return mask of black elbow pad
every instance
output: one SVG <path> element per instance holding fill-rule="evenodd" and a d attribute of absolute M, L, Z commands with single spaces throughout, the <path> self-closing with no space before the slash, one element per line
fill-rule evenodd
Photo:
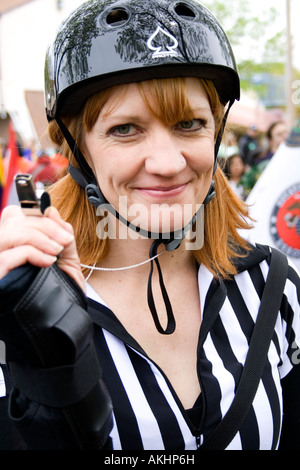
<path fill-rule="evenodd" d="M 107 439 L 112 426 L 112 408 L 110 398 L 101 379 L 101 368 L 95 350 L 93 340 L 93 326 L 92 321 L 86 310 L 87 300 L 83 292 L 72 279 L 59 269 L 56 264 L 50 268 L 41 269 L 30 286 L 13 308 L 13 317 L 24 334 L 24 341 L 28 353 L 30 344 L 30 361 L 14 360 L 15 352 L 11 360 L 8 347 L 8 362 L 14 386 L 29 399 L 41 405 L 60 409 L 70 425 L 81 448 L 101 448 Z M 14 350 L 22 351 L 22 341 L 18 348 L 14 344 Z M 11 343 L 12 331 L 7 339 Z"/>
<path fill-rule="evenodd" d="M 93 327 L 92 322 L 86 310 L 87 306 L 86 296 L 75 282 L 55 264 L 49 268 L 40 270 L 32 283 L 13 309 L 14 316 L 22 329 L 25 333 L 35 351 L 36 356 L 35 361 L 42 367 L 52 367 L 75 362 L 90 343 L 93 335 Z"/>

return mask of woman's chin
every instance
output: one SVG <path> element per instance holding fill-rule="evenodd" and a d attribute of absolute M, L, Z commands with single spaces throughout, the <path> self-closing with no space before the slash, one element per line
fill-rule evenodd
<path fill-rule="evenodd" d="M 194 214 L 193 214 L 187 218 L 183 218 L 181 214 L 177 216 L 173 214 L 162 212 L 156 214 L 150 218 L 146 219 L 135 218 L 130 220 L 131 226 L 137 227 L 142 233 L 145 232 L 153 234 L 153 238 L 157 238 L 157 234 L 163 234 L 165 239 L 172 238 L 174 232 L 180 231 L 189 223 L 192 218 Z"/>

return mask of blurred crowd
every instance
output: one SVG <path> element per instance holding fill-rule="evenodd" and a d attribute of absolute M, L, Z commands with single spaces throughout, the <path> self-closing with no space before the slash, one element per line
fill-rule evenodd
<path fill-rule="evenodd" d="M 44 151 L 35 152 L 30 145 L 23 147 L 17 142 L 18 161 L 17 165 L 21 173 L 29 173 L 33 175 L 34 181 L 42 183 L 46 186 L 58 180 L 63 175 L 68 164 L 68 160 L 59 154 L 54 152 L 42 152 Z M 10 157 L 7 144 L 2 144 L 1 148 L 2 158 L 2 165 L 4 173 L 8 173 L 8 168 Z"/>
<path fill-rule="evenodd" d="M 18 203 L 17 196 L 14 190 L 14 184 L 13 180 L 16 173 L 27 173 L 32 174 L 37 189 L 43 191 L 46 187 L 60 179 L 66 173 L 68 166 L 68 160 L 60 154 L 54 151 L 45 152 L 40 150 L 38 152 L 33 141 L 25 145 L 20 143 L 14 131 L 12 126 L 10 126 L 9 133 L 9 137 L 8 142 L 0 141 L 0 212 L 6 205 Z"/>
<path fill-rule="evenodd" d="M 280 120 L 271 124 L 266 133 L 260 133 L 255 125 L 251 125 L 246 132 L 238 138 L 233 131 L 228 131 L 220 150 L 219 157 L 219 162 L 222 168 L 230 182 L 232 188 L 241 199 L 245 200 L 280 146 L 287 138 L 289 134 L 288 128 L 285 121 Z"/>

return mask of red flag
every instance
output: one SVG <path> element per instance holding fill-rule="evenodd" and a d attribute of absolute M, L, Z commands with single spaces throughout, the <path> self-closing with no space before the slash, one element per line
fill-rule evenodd
<path fill-rule="evenodd" d="M 9 202 L 9 197 L 11 192 L 12 186 L 14 183 L 14 177 L 19 171 L 19 154 L 16 140 L 15 133 L 12 123 L 9 123 L 9 140 L 7 148 L 7 153 L 5 158 L 9 158 L 7 169 L 4 187 L 3 189 L 1 209 L 3 209 Z"/>

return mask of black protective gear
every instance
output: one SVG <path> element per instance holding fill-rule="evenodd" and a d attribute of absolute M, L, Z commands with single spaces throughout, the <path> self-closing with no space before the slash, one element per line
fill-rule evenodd
<path fill-rule="evenodd" d="M 86 310 L 87 302 L 85 295 L 75 282 L 55 265 L 46 269 L 21 267 L 31 279 L 31 284 L 11 311 L 7 308 L 0 314 L 0 325 L 1 337 L 6 345 L 7 360 L 14 384 L 14 394 L 16 390 L 33 402 L 43 406 L 54 408 L 61 411 L 68 423 L 80 448 L 89 449 L 103 448 L 112 427 L 111 413 L 112 408 L 110 399 L 101 379 L 101 369 L 94 347 L 92 322 Z"/>

